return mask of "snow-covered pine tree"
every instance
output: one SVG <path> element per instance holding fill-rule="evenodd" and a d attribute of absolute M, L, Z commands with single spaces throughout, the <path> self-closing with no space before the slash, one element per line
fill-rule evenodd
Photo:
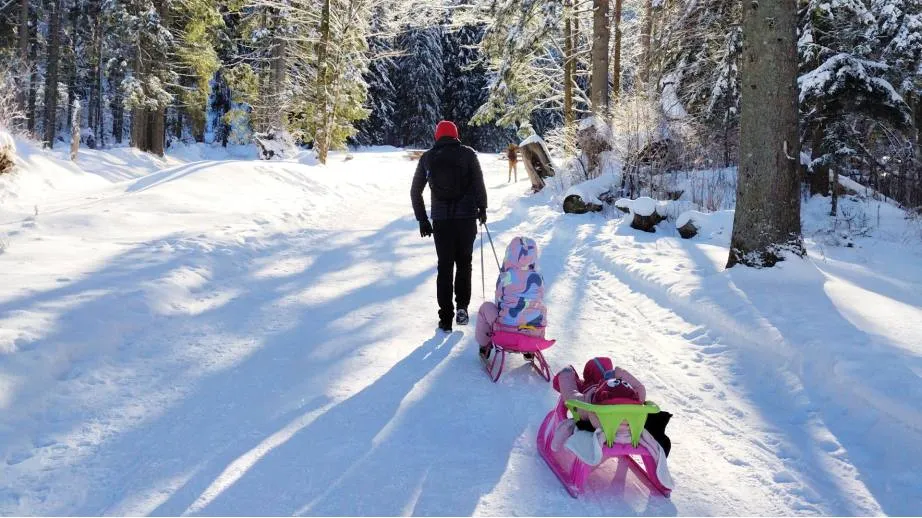
<path fill-rule="evenodd" d="M 885 49 L 894 47 L 893 40 L 899 33 L 892 12 L 898 8 L 859 1 L 830 3 L 811 0 L 801 12 L 801 32 L 799 47 L 802 74 L 799 79 L 802 120 L 812 148 L 811 192 L 823 194 L 829 193 L 829 169 L 836 175 L 841 171 L 886 169 L 878 153 L 899 153 L 900 143 L 896 149 L 883 150 L 878 147 L 891 145 L 894 132 L 909 130 L 912 123 L 910 110 L 898 88 L 903 85 L 904 72 L 892 72 L 892 65 L 885 60 Z M 835 197 L 831 213 L 836 214 Z"/>
<path fill-rule="evenodd" d="M 482 58 L 479 45 L 485 30 L 483 26 L 468 24 L 454 30 L 443 31 L 444 85 L 442 112 L 442 118 L 454 121 L 458 126 L 463 141 L 478 150 L 496 152 L 500 151 L 516 138 L 514 130 L 497 126 L 491 123 L 476 125 L 471 122 L 479 107 L 487 100 L 488 72 Z"/>
<path fill-rule="evenodd" d="M 209 84 L 205 115 L 203 127 L 203 141 L 208 144 L 219 143 L 223 146 L 227 145 L 230 130 L 224 116 L 231 110 L 231 93 L 228 85 L 221 70 L 217 70 Z"/>
<path fill-rule="evenodd" d="M 385 10 L 380 6 L 375 11 L 371 25 L 371 36 L 369 40 L 369 66 L 363 77 L 369 88 L 364 106 L 371 112 L 368 117 L 356 123 L 356 133 L 351 142 L 360 145 L 382 145 L 393 141 L 395 128 L 395 119 L 397 103 L 397 93 L 392 79 L 396 74 L 393 45 L 393 37 L 385 31 Z"/>
<path fill-rule="evenodd" d="M 474 121 L 479 124 L 495 121 L 502 126 L 529 127 L 534 112 L 544 110 L 563 110 L 565 73 L 563 3 L 549 0 L 513 0 L 506 2 L 483 0 L 472 9 L 473 20 L 489 20 L 481 45 L 489 70 L 488 99 L 478 110 Z M 573 104 L 585 106 L 589 104 L 584 88 L 573 88 Z M 575 32 L 579 34 L 581 29 L 590 27 L 585 18 L 574 17 Z M 585 38 L 581 38 L 579 46 L 572 50 L 578 56 L 586 51 Z M 578 2 L 573 11 L 579 13 L 582 3 Z"/>
<path fill-rule="evenodd" d="M 120 12 L 121 17 L 116 23 L 125 24 L 129 58 L 127 64 L 129 71 L 121 83 L 126 108 L 131 110 L 131 140 L 133 147 L 163 156 L 165 145 L 165 110 L 174 101 L 168 85 L 175 83 L 176 76 L 170 58 L 173 54 L 175 41 L 169 28 L 171 12 L 168 0 L 116 0 L 125 6 Z"/>
<path fill-rule="evenodd" d="M 209 94 L 209 84 L 221 65 L 216 48 L 221 31 L 224 27 L 224 21 L 218 10 L 218 3 L 214 0 L 186 0 L 173 4 L 173 31 L 176 44 L 175 52 L 177 60 L 176 69 L 179 76 L 178 96 L 181 103 L 177 114 L 181 125 L 183 118 L 187 119 L 195 140 L 201 140 L 205 126 L 206 101 Z M 181 126 L 175 133 L 178 138 L 182 137 Z"/>
<path fill-rule="evenodd" d="M 412 28 L 399 37 L 398 46 L 405 54 L 396 59 L 396 68 L 402 72 L 395 77 L 395 88 L 401 95 L 396 112 L 397 130 L 394 144 L 415 147 L 428 147 L 432 142 L 434 127 L 441 117 L 444 82 L 444 59 L 442 54 L 441 35 L 441 27 Z"/>
<path fill-rule="evenodd" d="M 312 62 L 315 66 L 313 76 L 304 96 L 297 106 L 296 115 L 291 122 L 302 131 L 307 139 L 311 140 L 321 163 L 326 163 L 328 151 L 344 147 L 347 140 L 355 134 L 354 122 L 367 117 L 368 111 L 363 106 L 368 88 L 362 77 L 368 66 L 367 55 L 371 0 L 320 0 L 320 17 L 314 31 L 317 35 Z"/>
<path fill-rule="evenodd" d="M 659 60 L 651 64 L 651 84 L 659 85 L 658 92 L 668 89 L 676 91 L 679 105 L 670 109 L 682 109 L 691 115 L 689 122 L 697 123 L 703 131 L 702 141 L 715 143 L 724 164 L 728 165 L 737 161 L 736 148 L 738 133 L 740 98 L 740 57 L 742 52 L 741 3 L 730 0 L 704 0 L 691 4 L 673 1 L 664 3 L 660 28 L 659 44 L 652 52 Z"/>

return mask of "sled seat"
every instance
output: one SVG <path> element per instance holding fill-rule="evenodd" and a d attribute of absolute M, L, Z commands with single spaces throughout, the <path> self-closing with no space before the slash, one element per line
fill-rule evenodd
<path fill-rule="evenodd" d="M 656 456 L 639 442 L 648 415 L 660 412 L 659 406 L 649 401 L 642 404 L 595 405 L 576 400 L 565 400 L 561 396 L 556 407 L 548 413 L 538 431 L 537 438 L 537 446 L 539 453 L 573 498 L 584 492 L 586 483 L 592 471 L 599 467 L 611 458 L 617 458 L 619 462 L 626 462 L 629 468 L 653 490 L 657 491 L 668 498 L 672 490 L 666 487 L 658 477 Z M 597 467 L 585 463 L 564 447 L 555 452 L 551 447 L 554 433 L 560 423 L 568 418 L 568 410 L 575 420 L 579 420 L 579 411 L 595 414 L 601 425 L 605 440 L 603 447 L 603 460 Z M 628 425 L 631 437 L 630 444 L 614 442 L 618 431 L 624 421 Z M 643 469 L 631 456 L 640 456 L 644 465 Z"/>
<path fill-rule="evenodd" d="M 510 331 L 496 331 L 492 336 L 493 354 L 491 360 L 483 362 L 486 369 L 493 382 L 497 382 L 501 375 L 505 364 L 506 353 L 530 354 L 534 357 L 528 361 L 536 371 L 547 381 L 551 380 L 550 369 L 542 351 L 554 345 L 557 341 Z"/>

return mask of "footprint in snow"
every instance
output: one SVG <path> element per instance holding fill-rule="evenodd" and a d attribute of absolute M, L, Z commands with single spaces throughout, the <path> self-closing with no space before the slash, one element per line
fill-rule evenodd
<path fill-rule="evenodd" d="M 33 451 L 20 451 L 12 453 L 6 460 L 7 465 L 16 465 L 26 461 L 34 456 Z"/>

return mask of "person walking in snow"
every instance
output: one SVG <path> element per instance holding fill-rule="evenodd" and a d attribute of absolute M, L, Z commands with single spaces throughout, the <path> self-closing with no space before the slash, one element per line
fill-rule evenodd
<path fill-rule="evenodd" d="M 452 121 L 440 121 L 436 128 L 434 145 L 420 157 L 413 179 L 410 193 L 412 205 L 419 227 L 421 237 L 433 236 L 438 260 L 437 289 L 439 328 L 446 332 L 452 331 L 452 318 L 459 325 L 466 325 L 469 321 L 468 308 L 471 297 L 472 258 L 478 219 L 482 225 L 486 223 L 487 196 L 481 168 L 475 150 L 461 144 L 457 128 Z M 427 183 L 430 189 L 431 211 L 431 224 L 427 214 L 422 192 Z M 455 315 L 452 297 L 454 293 L 457 310 Z"/>

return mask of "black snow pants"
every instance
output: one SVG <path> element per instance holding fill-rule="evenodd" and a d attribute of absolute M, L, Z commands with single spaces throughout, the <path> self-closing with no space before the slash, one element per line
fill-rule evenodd
<path fill-rule="evenodd" d="M 452 294 L 453 290 L 458 309 L 468 309 L 471 297 L 472 255 L 477 232 L 476 219 L 446 219 L 433 221 L 433 232 L 438 260 L 437 287 L 437 296 L 439 307 L 439 319 L 443 322 L 451 322 L 454 316 L 454 308 L 452 304 Z M 454 272 L 454 290 L 452 281 Z"/>

